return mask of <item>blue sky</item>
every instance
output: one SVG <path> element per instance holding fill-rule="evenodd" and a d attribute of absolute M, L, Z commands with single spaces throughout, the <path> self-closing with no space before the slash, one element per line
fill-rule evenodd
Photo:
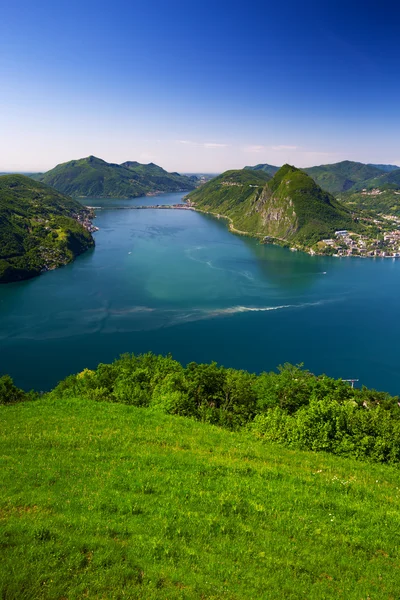
<path fill-rule="evenodd" d="M 399 29 L 400 7 L 394 2 L 348 1 L 320 3 L 306 1 L 267 2 L 183 2 L 179 0 L 138 2 L 69 0 L 53 2 L 15 0 L 2 6 L 0 17 L 0 170 L 45 170 L 60 162 L 93 154 L 112 162 L 135 160 L 158 163 L 169 170 L 215 172 L 262 162 L 308 166 L 347 159 L 400 164 L 400 36 Z"/>

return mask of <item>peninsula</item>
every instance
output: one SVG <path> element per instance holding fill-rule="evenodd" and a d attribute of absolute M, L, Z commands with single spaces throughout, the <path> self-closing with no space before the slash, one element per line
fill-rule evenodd
<path fill-rule="evenodd" d="M 229 219 L 232 231 L 257 237 L 266 243 L 274 243 L 314 254 L 373 256 L 400 256 L 400 237 L 396 228 L 397 222 L 395 217 L 374 219 L 360 211 L 352 209 L 321 188 L 308 173 L 287 164 L 273 173 L 273 167 L 266 165 L 267 169 L 259 168 L 228 171 L 217 177 L 190 193 L 186 198 L 195 209 L 210 213 Z"/>
<path fill-rule="evenodd" d="M 7 283 L 32 278 L 45 271 L 51 270 L 71 262 L 75 257 L 94 246 L 92 234 L 96 229 L 91 222 L 92 212 L 76 201 L 28 177 L 21 175 L 0 176 L 0 237 L 1 241 L 0 252 L 0 283 Z"/>

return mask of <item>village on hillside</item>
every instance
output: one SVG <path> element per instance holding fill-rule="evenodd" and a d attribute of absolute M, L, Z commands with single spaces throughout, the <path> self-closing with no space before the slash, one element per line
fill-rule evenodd
<path fill-rule="evenodd" d="M 318 243 L 318 251 L 311 249 L 310 254 L 316 254 L 320 252 L 324 254 L 330 254 L 335 257 L 350 256 L 369 257 L 396 258 L 400 258 L 400 218 L 392 215 L 379 215 L 382 220 L 374 219 L 363 219 L 372 222 L 377 228 L 378 234 L 374 236 L 363 235 L 345 230 L 339 230 L 335 232 L 335 238 L 325 239 Z M 397 226 L 397 229 L 392 229 L 393 226 Z"/>

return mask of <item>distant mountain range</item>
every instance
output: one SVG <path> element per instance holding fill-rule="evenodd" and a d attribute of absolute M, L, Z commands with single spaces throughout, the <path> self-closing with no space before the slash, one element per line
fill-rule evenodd
<path fill-rule="evenodd" d="M 246 169 L 235 171 L 227 171 L 189 194 L 188 199 L 194 203 L 196 208 L 228 217 L 231 222 L 231 229 L 272 238 L 279 241 L 294 244 L 301 248 L 309 248 L 325 237 L 329 237 L 334 234 L 335 230 L 348 228 L 357 229 L 350 210 L 325 191 L 308 175 L 304 171 L 286 164 L 271 177 L 264 169 Z"/>
<path fill-rule="evenodd" d="M 33 175 L 34 179 L 42 182 L 65 194 L 75 197 L 84 198 L 98 197 L 103 198 L 130 198 L 163 192 L 175 192 L 192 190 L 198 183 L 197 177 L 193 176 L 189 177 L 174 173 L 169 173 L 160 167 L 152 163 L 148 164 L 143 164 L 133 161 L 129 161 L 119 164 L 109 163 L 92 155 L 78 160 L 73 160 L 59 165 L 45 173 Z"/>
<path fill-rule="evenodd" d="M 350 191 L 358 191 L 364 189 L 368 190 L 374 188 L 387 189 L 391 189 L 396 190 L 400 189 L 400 169 L 392 170 L 392 171 L 379 174 L 376 176 L 367 180 L 367 181 L 360 182 L 352 187 Z"/>
<path fill-rule="evenodd" d="M 6 175 L 0 177 L 0 284 L 31 278 L 43 272 L 66 264 L 95 244 L 90 232 L 85 227 L 89 214 L 87 210 L 78 202 L 41 183 L 22 175 Z"/>
<path fill-rule="evenodd" d="M 245 169 L 248 169 L 258 171 L 262 171 L 266 173 L 271 176 L 272 176 L 278 171 L 280 167 L 275 166 L 267 164 L 257 164 L 259 165 L 251 166 L 246 166 Z"/>
<path fill-rule="evenodd" d="M 377 168 L 385 172 L 389 172 L 397 170 L 400 168 L 399 166 L 393 165 L 387 164 L 389 165 L 383 164 L 370 164 L 367 166 L 372 166 Z"/>
<path fill-rule="evenodd" d="M 301 169 L 313 178 L 315 182 L 325 190 L 335 195 L 343 192 L 360 190 L 365 188 L 370 189 L 381 186 L 387 186 L 400 188 L 400 167 L 393 165 L 382 165 L 366 164 L 350 161 L 344 161 L 337 163 L 317 166 Z M 260 164 L 253 167 L 246 167 L 246 169 L 250 169 L 258 171 L 262 170 L 271 175 L 277 172 L 278 167 L 266 164 Z"/>

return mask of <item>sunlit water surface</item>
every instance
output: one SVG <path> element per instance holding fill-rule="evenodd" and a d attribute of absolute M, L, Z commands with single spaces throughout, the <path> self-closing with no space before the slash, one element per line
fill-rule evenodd
<path fill-rule="evenodd" d="M 73 264 L 22 283 L 0 286 L 0 371 L 10 373 L 18 384 L 26 388 L 48 389 L 66 375 L 110 361 L 123 352 L 141 352 L 170 353 L 181 362 L 214 360 L 224 365 L 254 371 L 271 370 L 283 362 L 302 363 L 311 371 L 344 378 L 358 378 L 362 384 L 399 394 L 398 350 L 400 345 L 399 299 L 400 295 L 400 259 L 340 259 L 310 256 L 277 247 L 261 245 L 253 239 L 231 235 L 223 221 L 191 211 L 175 210 L 120 210 L 112 209 L 97 210 L 96 248 L 79 257 Z M 92 206 L 124 206 L 180 202 L 182 194 L 170 194 L 157 197 L 123 201 L 90 200 Z"/>

